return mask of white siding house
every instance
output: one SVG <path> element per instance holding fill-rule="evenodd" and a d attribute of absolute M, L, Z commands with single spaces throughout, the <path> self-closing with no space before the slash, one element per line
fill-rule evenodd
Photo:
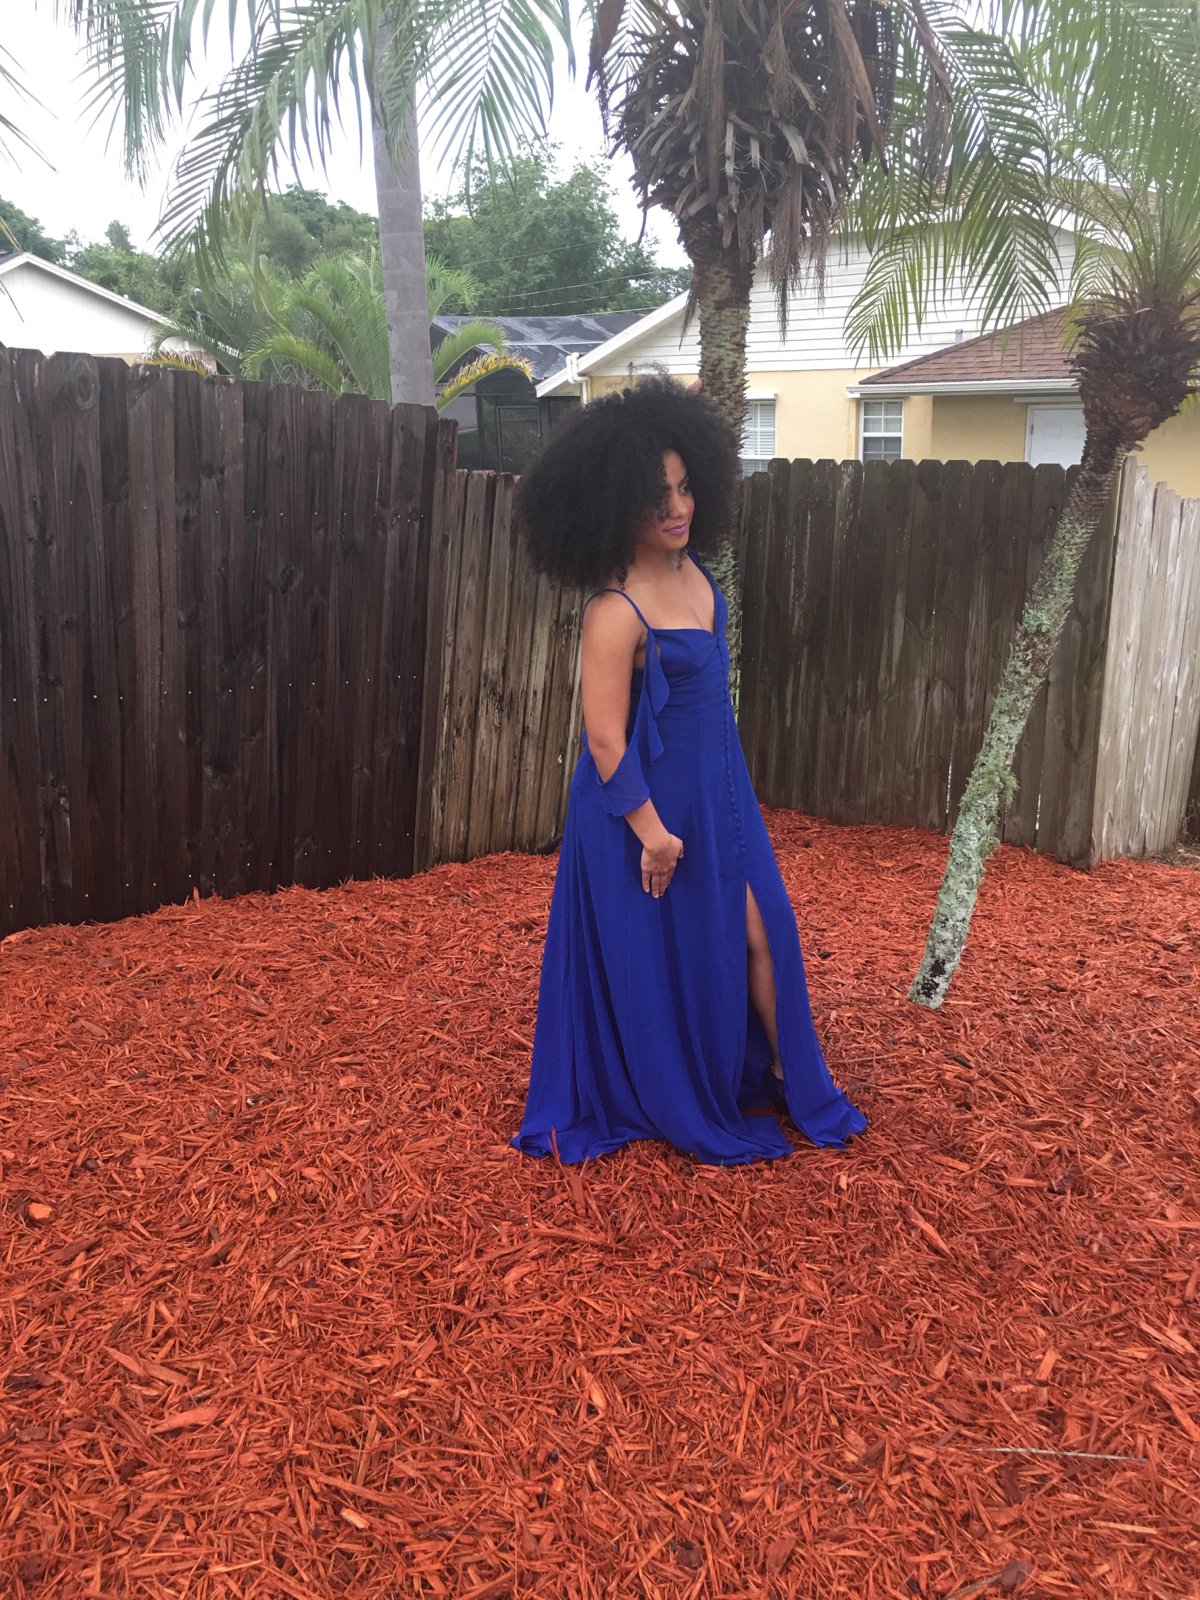
<path fill-rule="evenodd" d="M 153 311 L 27 252 L 0 258 L 0 345 L 38 350 L 47 355 L 60 351 L 119 357 L 131 362 L 145 360 L 153 335 L 167 320 Z M 187 349 L 175 340 L 167 348 Z"/>

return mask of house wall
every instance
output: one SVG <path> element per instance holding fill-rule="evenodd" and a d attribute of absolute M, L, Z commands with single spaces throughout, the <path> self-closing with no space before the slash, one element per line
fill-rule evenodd
<path fill-rule="evenodd" d="M 849 345 L 844 332 L 845 317 L 865 278 L 870 255 L 861 244 L 856 242 L 833 250 L 827 264 L 823 297 L 812 286 L 799 288 L 790 303 L 787 333 L 780 330 L 774 291 L 761 267 L 753 284 L 747 342 L 747 365 L 753 388 L 766 373 L 823 371 L 854 374 L 845 381 L 858 380 L 883 366 L 901 363 L 953 343 L 959 330 L 967 340 L 983 331 L 978 292 L 967 285 L 948 292 L 916 334 L 884 361 L 870 363 Z M 631 363 L 639 370 L 656 365 L 675 375 L 694 374 L 699 370 L 699 322 L 696 316 L 683 337 L 681 314 L 615 353 L 611 364 L 591 371 L 595 375 L 624 377 Z M 1063 283 L 1068 282 L 1074 250 L 1073 235 L 1061 231 L 1057 240 L 1063 266 Z"/>
<path fill-rule="evenodd" d="M 846 385 L 858 380 L 853 370 L 800 373 L 793 371 L 761 371 L 753 374 L 749 387 L 752 399 L 776 398 L 776 454 L 784 458 L 844 459 L 857 453 L 857 406 L 846 394 Z M 589 398 L 594 400 L 619 389 L 645 369 L 641 363 L 630 373 L 589 377 Z M 692 383 L 698 374 L 695 370 L 673 374 L 682 385 Z"/>
<path fill-rule="evenodd" d="M 994 460 L 1005 462 L 1026 460 L 1027 406 L 1016 403 L 1012 395 L 994 396 L 954 396 L 933 398 L 929 453 L 932 459 L 969 461 Z M 905 416 L 914 400 L 931 398 L 913 396 L 905 401 Z"/>
<path fill-rule="evenodd" d="M 938 460 L 978 460 L 1023 461 L 1026 457 L 1027 406 L 1009 397 L 950 396 L 932 400 L 932 429 L 927 454 Z M 1153 433 L 1137 458 L 1146 468 L 1152 482 L 1164 482 L 1183 497 L 1200 498 L 1200 406 L 1192 406 Z M 905 400 L 905 455 L 920 458 L 908 426 L 912 408 L 930 397 L 911 396 Z"/>
<path fill-rule="evenodd" d="M 1189 498 L 1200 498 L 1200 405 L 1193 403 L 1151 435 L 1137 458 L 1146 469 L 1152 482 L 1165 482 L 1179 495 Z"/>
<path fill-rule="evenodd" d="M 911 395 L 904 397 L 903 452 L 905 459 L 1024 461 L 1026 456 L 1027 407 L 1010 396 L 945 396 Z M 755 398 L 776 394 L 776 454 L 788 459 L 853 459 L 859 456 L 859 402 L 845 393 L 848 386 L 862 381 L 865 370 L 844 369 L 812 372 L 763 371 L 752 374 L 749 387 Z M 1154 481 L 1164 481 L 1180 495 L 1200 499 L 1200 408 L 1198 404 L 1167 423 L 1150 438 L 1139 457 Z M 590 377 L 589 394 L 593 399 L 622 388 L 631 376 L 628 368 L 622 373 Z M 697 376 L 695 369 L 678 372 L 679 381 L 689 384 Z"/>
<path fill-rule="evenodd" d="M 0 294 L 0 342 L 14 348 L 37 349 L 48 355 L 59 350 L 120 357 L 135 362 L 145 358 L 150 337 L 156 325 L 136 311 L 114 303 L 30 264 L 21 263 L 4 274 Z"/>

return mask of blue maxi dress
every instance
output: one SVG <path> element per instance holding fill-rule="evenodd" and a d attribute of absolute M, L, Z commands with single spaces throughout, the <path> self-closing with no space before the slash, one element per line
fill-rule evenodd
<path fill-rule="evenodd" d="M 511 1144 L 527 1154 L 575 1163 L 641 1139 L 664 1139 L 703 1163 L 727 1165 L 794 1153 L 775 1118 L 745 1112 L 782 1099 L 773 1087 L 770 1044 L 749 998 L 746 939 L 746 885 L 752 890 L 768 934 L 777 992 L 777 1030 L 787 1109 L 798 1128 L 817 1146 L 841 1146 L 865 1128 L 866 1118 L 833 1084 L 814 1029 L 796 923 L 742 754 L 728 688 L 727 605 L 704 567 L 715 594 L 715 629 L 652 629 L 634 605 L 646 632 L 645 667 L 634 671 L 627 751 L 610 779 L 602 782 L 585 740 L 572 782 L 544 952 L 529 1087 L 523 1122 Z M 623 817 L 651 798 L 665 826 L 684 841 L 684 854 L 664 895 L 657 899 L 641 888 L 641 844 Z"/>

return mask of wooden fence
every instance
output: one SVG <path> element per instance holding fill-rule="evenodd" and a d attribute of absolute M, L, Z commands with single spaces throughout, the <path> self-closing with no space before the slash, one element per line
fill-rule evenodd
<path fill-rule="evenodd" d="M 749 484 L 743 519 L 744 606 L 742 736 L 761 799 L 844 822 L 877 821 L 947 829 L 977 750 L 1016 623 L 1072 480 L 1060 467 L 951 462 L 844 463 L 779 461 Z M 1183 501 L 1130 464 L 1121 497 L 1086 554 L 1072 612 L 1016 757 L 1019 787 L 1004 819 L 1003 837 L 1078 864 L 1162 849 L 1180 837 L 1200 720 L 1200 503 Z"/>
<path fill-rule="evenodd" d="M 1200 582 L 1200 500 L 1183 500 L 1164 484 L 1152 485 L 1144 469 L 1129 469 L 1122 490 L 1098 745 L 1092 859 L 1151 854 L 1173 845 L 1179 837 L 1181 820 L 1200 833 Z"/>
<path fill-rule="evenodd" d="M 913 462 L 870 463 L 777 462 L 746 485 L 741 544 L 744 591 L 741 733 L 760 799 L 838 820 L 948 828 L 980 741 L 1013 630 L 1065 501 L 1071 475 L 1054 466 Z M 1071 615 L 1017 755 L 1019 787 L 1004 819 L 1004 837 L 1083 865 L 1110 853 L 1139 854 L 1162 848 L 1179 836 L 1200 719 L 1200 597 L 1190 599 L 1200 563 L 1196 504 L 1150 488 L 1131 466 L 1119 517 L 1110 515 L 1085 558 Z M 493 849 L 547 849 L 560 831 L 579 737 L 578 626 L 581 596 L 556 593 L 533 575 L 511 529 L 511 481 L 461 475 L 444 575 L 445 605 L 431 593 L 431 635 L 444 608 L 446 637 L 428 680 L 442 684 L 440 705 L 429 707 L 426 731 L 437 738 L 430 860 L 465 859 Z M 1102 820 L 1115 806 L 1126 832 Z"/>
<path fill-rule="evenodd" d="M 551 847 L 561 831 L 581 727 L 578 665 L 581 594 L 556 589 L 534 573 L 512 523 L 513 478 L 479 472 L 458 474 L 446 531 L 432 557 L 426 733 L 431 742 L 427 769 L 431 772 L 429 862 L 460 860 L 499 850 L 539 851 Z"/>
<path fill-rule="evenodd" d="M 39 922 L 115 918 L 188 896 L 411 872 L 429 846 L 420 763 L 431 529 L 443 526 L 454 483 L 454 429 L 424 410 L 98 360 L 0 350 L 0 933 Z"/>
<path fill-rule="evenodd" d="M 424 410 L 70 356 L 0 351 L 0 931 L 46 922 L 114 918 L 202 894 L 396 874 L 500 849 L 545 850 L 560 834 L 580 730 L 578 640 L 581 599 L 534 576 L 513 531 L 511 478 L 455 472 L 455 429 Z M 740 729 L 761 799 L 833 818 L 944 828 L 977 747 L 1013 626 L 1067 492 L 1062 469 L 983 464 L 779 462 L 749 482 L 743 505 L 744 648 Z M 1197 508 L 1129 476 L 1121 507 L 1089 551 L 1071 619 L 1019 754 L 1019 785 L 1004 835 L 1073 861 L 1156 849 L 1176 838 L 1189 790 L 1200 805 L 1200 543 Z"/>

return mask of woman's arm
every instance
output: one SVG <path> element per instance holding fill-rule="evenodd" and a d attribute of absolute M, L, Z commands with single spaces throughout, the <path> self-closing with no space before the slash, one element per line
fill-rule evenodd
<path fill-rule="evenodd" d="M 581 661 L 582 708 L 589 749 L 602 783 L 612 778 L 626 752 L 632 675 L 637 648 L 645 633 L 634 609 L 618 596 L 600 595 L 587 606 L 584 615 Z M 642 870 L 643 888 L 657 897 L 664 891 L 683 849 L 682 842 L 667 830 L 650 799 L 625 815 L 625 819 L 643 846 Z"/>

